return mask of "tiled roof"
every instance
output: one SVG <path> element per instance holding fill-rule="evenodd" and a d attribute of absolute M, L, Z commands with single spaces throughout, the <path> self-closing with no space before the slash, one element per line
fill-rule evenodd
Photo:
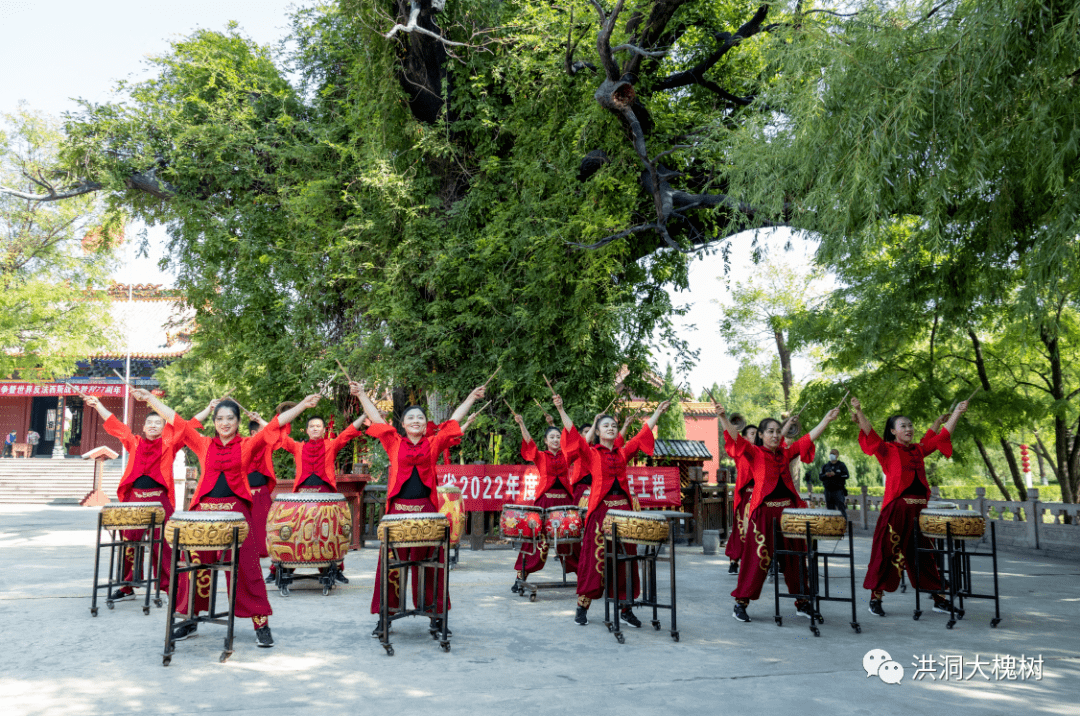
<path fill-rule="evenodd" d="M 692 440 L 666 440 L 656 439 L 652 458 L 684 459 L 691 460 L 711 460 L 712 456 L 704 441 Z"/>

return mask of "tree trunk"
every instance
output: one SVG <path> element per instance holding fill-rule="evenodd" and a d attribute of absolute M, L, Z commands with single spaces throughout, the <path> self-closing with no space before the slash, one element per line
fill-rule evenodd
<path fill-rule="evenodd" d="M 1064 413 L 1065 409 L 1061 406 L 1054 415 L 1055 470 L 1061 487 L 1063 503 L 1077 503 L 1077 489 L 1080 485 L 1080 471 L 1077 467 L 1078 449 L 1080 449 L 1080 440 L 1070 440 L 1070 430 Z M 1059 339 L 1056 334 L 1051 334 L 1044 324 L 1040 329 L 1040 339 L 1046 348 L 1051 370 L 1051 396 L 1058 405 L 1064 405 L 1065 399 L 1064 377 L 1062 368 Z"/>
<path fill-rule="evenodd" d="M 984 445 L 976 436 L 973 439 L 983 459 L 992 480 L 998 487 L 1006 501 L 1011 501 L 1010 493 L 998 476 Z"/>
<path fill-rule="evenodd" d="M 1014 453 L 1011 445 L 1003 436 L 999 440 L 1001 445 L 1007 462 L 1013 477 L 1013 481 L 1017 488 L 1020 501 L 1027 501 L 1027 495 L 1026 482 L 1023 478 L 1021 470 Z"/>
<path fill-rule="evenodd" d="M 774 333 L 781 365 L 782 388 L 783 388 L 785 411 L 791 412 L 790 396 L 793 383 L 791 364 L 791 352 L 787 349 L 784 335 L 782 331 L 775 331 Z"/>

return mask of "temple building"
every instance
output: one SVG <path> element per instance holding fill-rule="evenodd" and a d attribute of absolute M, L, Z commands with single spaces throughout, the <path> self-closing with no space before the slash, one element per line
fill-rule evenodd
<path fill-rule="evenodd" d="M 95 353 L 79 361 L 74 375 L 47 383 L 0 377 L 0 432 L 5 435 L 16 432 L 16 456 L 30 451 L 33 457 L 76 457 L 97 446 L 105 445 L 118 452 L 122 450 L 119 441 L 105 433 L 96 411 L 87 406 L 71 386 L 101 399 L 104 406 L 122 420 L 127 399 L 128 425 L 140 426 L 149 408 L 129 398 L 122 377 L 129 374 L 132 387 L 158 390 L 156 371 L 190 351 L 195 311 L 184 307 L 181 295 L 176 290 L 162 289 L 160 285 L 138 284 L 131 286 L 115 283 L 94 298 L 109 301 L 115 339 Z M 30 445 L 27 436 L 31 430 L 40 436 L 36 447 Z"/>

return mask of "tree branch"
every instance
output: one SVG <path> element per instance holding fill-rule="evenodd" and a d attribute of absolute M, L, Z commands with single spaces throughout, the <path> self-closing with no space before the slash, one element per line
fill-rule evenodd
<path fill-rule="evenodd" d="M 59 191 L 51 190 L 45 194 L 32 194 L 0 185 L 0 192 L 22 199 L 40 202 L 50 202 L 72 198 L 101 190 L 104 186 L 98 182 L 80 182 L 80 183 L 63 189 Z"/>
<path fill-rule="evenodd" d="M 421 9 L 420 3 L 416 0 L 411 0 L 411 9 L 408 24 L 403 25 L 399 23 L 394 25 L 392 29 L 382 36 L 386 39 L 392 39 L 397 32 L 422 34 L 437 40 L 446 46 L 461 47 L 468 47 L 468 44 L 449 40 L 445 38 L 440 34 L 427 29 L 417 24 Z"/>

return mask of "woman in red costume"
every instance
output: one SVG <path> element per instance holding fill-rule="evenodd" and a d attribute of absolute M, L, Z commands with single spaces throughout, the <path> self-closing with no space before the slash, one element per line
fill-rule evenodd
<path fill-rule="evenodd" d="M 746 460 L 745 454 L 736 454 L 735 449 L 736 440 L 731 438 L 725 430 L 723 435 L 725 452 L 734 460 L 736 467 L 736 479 L 733 502 L 733 523 L 731 533 L 726 543 L 725 553 L 729 558 L 728 574 L 738 574 L 743 545 L 743 536 L 745 532 L 747 512 L 752 495 L 754 485 L 752 471 Z M 757 425 L 747 424 L 740 433 L 749 443 L 756 443 Z"/>
<path fill-rule="evenodd" d="M 784 428 L 778 420 L 768 418 L 759 423 L 756 443 L 748 441 L 729 420 L 722 405 L 716 404 L 716 410 L 725 431 L 725 438 L 734 441 L 733 455 L 742 457 L 754 484 L 746 519 L 737 585 L 732 595 L 735 599 L 733 617 L 740 621 L 750 622 L 746 607 L 750 601 L 758 599 L 773 559 L 773 551 L 777 546 L 782 549 L 798 549 L 798 542 L 780 536 L 780 545 L 774 545 L 773 524 L 787 507 L 805 507 L 793 484 L 790 465 L 797 456 L 806 462 L 812 461 L 815 451 L 814 442 L 839 415 L 839 408 L 832 409 L 816 427 L 789 446 L 783 445 Z M 797 559 L 791 555 L 782 559 L 780 565 L 790 594 L 803 593 Z M 808 601 L 796 600 L 797 614 L 812 617 Z"/>
<path fill-rule="evenodd" d="M 863 587 L 870 591 L 869 612 L 882 617 L 886 616 L 882 606 L 883 593 L 895 591 L 900 582 L 902 572 L 906 569 L 911 583 L 920 589 L 933 590 L 945 588 L 934 560 L 927 558 L 919 561 L 921 575 L 914 572 L 915 547 L 914 532 L 921 512 L 926 506 L 930 493 L 923 460 L 937 450 L 947 457 L 952 455 L 951 435 L 960 417 L 968 408 L 967 400 L 958 404 L 939 434 L 940 418 L 918 443 L 913 443 L 914 429 L 911 419 L 901 415 L 890 416 L 886 421 L 884 439 L 877 434 L 862 411 L 860 401 L 853 397 L 851 402 L 860 431 L 858 440 L 863 452 L 877 458 L 885 474 L 885 493 L 874 534 L 870 561 Z M 934 594 L 934 611 L 949 613 L 948 602 L 940 595 Z M 924 536 L 919 546 L 929 549 L 933 544 Z"/>
<path fill-rule="evenodd" d="M 167 406 L 146 391 L 134 391 L 142 394 L 155 410 L 177 429 L 182 429 L 184 442 L 199 458 L 201 474 L 189 507 L 191 511 L 219 510 L 240 512 L 251 525 L 253 499 L 247 475 L 251 472 L 255 453 L 269 441 L 276 441 L 280 424 L 288 423 L 306 409 L 318 404 L 320 396 L 310 395 L 289 411 L 275 417 L 266 427 L 251 437 L 241 437 L 238 433 L 241 410 L 236 402 L 227 399 L 212 402 L 208 409 L 213 411 L 214 438 L 203 436 Z M 268 621 L 272 613 L 259 563 L 259 546 L 255 544 L 254 530 L 250 529 L 239 550 L 235 608 L 236 617 L 253 619 L 257 646 L 268 648 L 274 644 Z M 209 606 L 210 576 L 208 572 L 197 573 L 194 607 L 196 614 Z M 177 584 L 177 612 L 187 614 L 189 575 L 180 575 Z M 190 624 L 174 630 L 174 639 L 181 640 L 194 635 L 198 624 Z M 219 552 L 197 552 L 192 555 L 193 560 L 202 563 L 218 560 Z"/>
<path fill-rule="evenodd" d="M 609 509 L 627 510 L 640 508 L 629 484 L 626 466 L 639 450 L 649 455 L 653 453 L 654 441 L 653 431 L 659 418 L 670 405 L 670 401 L 662 401 L 637 434 L 621 447 L 615 447 L 619 429 L 616 419 L 609 415 L 601 415 L 596 422 L 599 444 L 595 446 L 588 445 L 572 427 L 565 438 L 575 444 L 584 463 L 582 470 L 592 476 L 592 481 L 579 561 L 577 593 L 578 597 L 575 623 L 583 626 L 588 624 L 587 611 L 593 600 L 604 595 L 604 538 L 601 527 Z M 640 627 L 641 623 L 628 606 L 621 612 L 621 619 L 636 627 Z M 620 570 L 617 581 L 621 599 L 629 600 L 625 574 Z M 635 563 L 632 572 L 632 587 L 634 599 L 640 594 L 640 576 Z M 636 554 L 636 546 L 627 544 L 626 549 L 629 554 Z"/>
<path fill-rule="evenodd" d="M 523 416 L 516 413 L 512 416 L 519 426 L 523 438 L 520 453 L 523 459 L 534 463 L 540 474 L 533 505 L 544 508 L 576 505 L 569 475 L 570 464 L 577 456 L 576 444 L 569 444 L 565 449 L 562 445 L 573 442 L 566 440 L 566 431 L 573 428 L 573 423 L 564 410 L 561 397 L 553 394 L 553 402 L 563 422 L 563 432 L 554 426 L 548 426 L 544 433 L 545 450 L 540 450 L 526 428 Z M 520 581 L 526 580 L 529 574 L 542 570 L 546 563 L 549 548 L 545 537 L 539 547 L 523 544 L 515 565 L 518 577 L 511 591 L 518 594 Z M 567 572 L 576 572 L 580 545 L 560 545 L 558 556 L 564 562 Z"/>
<path fill-rule="evenodd" d="M 102 405 L 99 398 L 83 394 L 85 404 L 95 409 L 104 420 L 103 427 L 107 433 L 118 439 L 130 456 L 116 496 L 120 502 L 152 502 L 160 504 L 165 509 L 165 522 L 170 518 L 175 508 L 173 465 L 176 453 L 183 449 L 182 430 L 178 431 L 156 412 L 148 413 L 144 421 L 142 437 L 135 436 L 129 428 Z M 171 555 L 169 546 L 163 543 L 159 563 L 157 551 L 151 554 L 152 571 L 160 577 L 160 588 L 167 592 L 169 586 Z M 131 581 L 134 576 L 134 548 L 129 547 L 124 550 L 124 581 Z M 113 602 L 135 598 L 134 591 L 129 587 L 121 587 L 108 597 Z M 144 530 L 123 530 L 121 534 L 123 540 L 141 540 Z M 164 524 L 163 520 L 153 536 L 160 539 L 160 531 Z M 132 397 L 143 394 L 136 389 Z"/>
<path fill-rule="evenodd" d="M 427 417 L 423 408 L 414 405 L 406 409 L 402 417 L 403 436 L 385 420 L 365 391 L 362 383 L 352 381 L 349 391 L 358 398 L 370 423 L 367 434 L 379 440 L 387 453 L 390 463 L 387 485 L 385 514 L 437 512 L 437 479 L 435 467 L 441 451 L 461 435 L 460 421 L 464 419 L 473 403 L 486 394 L 484 385 L 474 389 L 434 437 L 427 437 Z M 442 612 L 444 597 L 449 611 L 449 595 L 444 595 L 438 569 L 431 569 L 425 576 L 424 604 L 435 604 L 436 611 Z M 402 550 L 398 557 L 404 560 L 417 560 L 429 558 L 434 548 L 425 547 Z M 371 606 L 371 614 L 379 614 L 381 605 L 379 584 L 383 567 L 379 560 Z M 401 596 L 398 592 L 399 580 L 396 574 L 390 574 L 389 609 L 397 609 Z M 413 604 L 419 607 L 418 568 L 411 569 Z M 434 631 L 442 629 L 441 619 L 431 617 L 430 628 Z M 371 634 L 377 638 L 383 628 L 380 622 Z"/>

